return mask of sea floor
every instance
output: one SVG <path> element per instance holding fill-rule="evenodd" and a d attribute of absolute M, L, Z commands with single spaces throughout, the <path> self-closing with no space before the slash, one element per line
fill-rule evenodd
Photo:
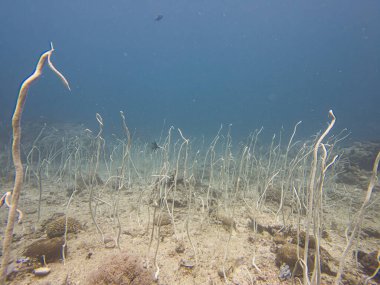
<path fill-rule="evenodd" d="M 194 284 L 303 284 L 301 262 L 305 240 L 306 208 L 298 205 L 307 205 L 307 189 L 314 139 L 294 142 L 290 151 L 274 140 L 269 146 L 256 146 L 259 131 L 255 133 L 233 154 L 230 135 L 217 134 L 208 147 L 202 138 L 199 148 L 184 138 L 173 130 L 155 146 L 135 140 L 129 156 L 125 155 L 128 144 L 125 138 L 118 139 L 112 144 L 102 147 L 104 139 L 81 126 L 69 125 L 48 127 L 37 124 L 23 138 L 23 157 L 25 177 L 18 208 L 24 213 L 23 222 L 15 225 L 8 279 L 9 284 L 63 285 L 76 284 L 139 284 L 181 285 Z M 332 161 L 333 152 L 340 154 L 335 167 L 329 170 L 323 189 L 323 210 L 321 218 L 322 232 L 320 242 L 322 284 L 334 284 L 341 257 L 351 233 L 350 227 L 363 203 L 372 168 L 373 158 L 380 149 L 380 143 L 356 143 L 345 149 L 337 149 L 334 144 L 341 141 L 340 136 L 333 136 L 325 143 L 329 153 L 328 161 Z M 366 279 L 378 268 L 378 252 L 380 248 L 380 186 L 377 180 L 359 232 L 346 258 L 342 284 L 365 284 Z M 14 175 L 10 162 L 9 148 L 3 148 L 0 154 L 1 174 L 1 193 L 12 191 Z M 8 210 L 4 204 L 0 209 L 0 235 L 3 236 L 7 222 Z M 310 236 L 308 270 L 313 268 L 315 237 Z M 281 189 L 286 188 L 284 202 L 281 208 Z M 378 276 L 366 284 L 380 284 Z M 46 275 L 35 276 L 40 269 Z M 37 177 L 41 177 L 41 188 L 38 182 Z"/>
<path fill-rule="evenodd" d="M 172 218 L 164 208 L 161 213 L 161 224 L 155 220 L 155 230 L 152 231 L 153 215 L 159 215 L 148 195 L 151 190 L 149 185 L 134 185 L 131 189 L 121 190 L 118 198 L 120 227 L 119 249 L 117 243 L 118 226 L 112 205 L 114 190 L 106 187 L 96 188 L 98 200 L 95 219 L 105 238 L 97 230 L 90 215 L 89 204 L 89 190 L 85 189 L 75 194 L 68 207 L 69 196 L 64 184 L 51 181 L 43 181 L 40 222 L 37 216 L 38 211 L 39 191 L 37 185 L 28 184 L 23 187 L 19 207 L 24 213 L 24 222 L 16 225 L 14 239 L 12 246 L 12 262 L 9 267 L 16 272 L 11 274 L 9 284 L 91 284 L 94 276 L 102 270 L 106 271 L 112 261 L 123 255 L 136 257 L 142 268 L 157 279 L 151 284 L 285 284 L 301 284 L 300 277 L 287 280 L 279 280 L 280 271 L 277 251 L 285 245 L 294 243 L 294 226 L 296 218 L 288 215 L 285 222 L 289 225 L 289 229 L 285 230 L 282 218 L 276 214 L 278 203 L 269 200 L 262 209 L 256 210 L 256 201 L 252 198 L 238 199 L 233 206 L 233 221 L 221 210 L 215 215 L 206 214 L 201 192 L 197 194 L 189 208 L 186 203 L 181 204 L 186 196 L 179 186 Z M 35 267 L 44 266 L 36 261 L 21 265 L 16 263 L 24 254 L 27 247 L 35 241 L 48 239 L 45 225 L 47 220 L 57 218 L 61 214 L 76 219 L 81 227 L 74 233 L 67 233 L 67 253 L 64 261 L 60 258 L 44 265 L 50 269 L 48 276 L 36 277 L 32 272 Z M 345 230 L 349 222 L 349 212 L 354 208 L 359 208 L 365 192 L 352 186 L 342 185 L 346 192 L 344 197 L 353 197 L 349 210 L 347 200 L 338 198 L 325 211 L 324 215 L 326 230 L 320 245 L 330 254 L 328 264 L 332 272 L 336 272 L 339 259 L 346 244 Z M 380 233 L 380 227 L 378 209 L 372 207 L 367 215 L 358 247 L 367 253 L 380 249 L 380 241 L 378 235 L 370 236 L 369 232 Z M 350 253 L 347 259 L 343 284 L 362 284 L 367 276 Z M 7 210 L 4 206 L 0 210 L 1 232 L 3 233 L 6 224 Z M 334 284 L 334 276 L 323 273 L 321 284 Z M 13 183 L 8 183 L 2 188 L 2 192 L 11 191 Z M 379 194 L 374 192 L 373 201 L 379 201 Z M 378 284 L 374 279 L 367 284 Z M 119 274 L 117 270 L 110 274 Z"/>

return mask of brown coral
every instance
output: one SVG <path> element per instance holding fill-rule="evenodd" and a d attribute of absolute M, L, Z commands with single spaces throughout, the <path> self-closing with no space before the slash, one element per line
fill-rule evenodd
<path fill-rule="evenodd" d="M 117 285 L 147 285 L 154 284 L 153 274 L 150 270 L 146 269 L 142 266 L 142 260 L 136 256 L 130 255 L 126 252 L 122 252 L 111 256 L 94 271 L 90 275 L 87 280 L 87 284 L 96 285 L 110 285 L 108 284 Z"/>
<path fill-rule="evenodd" d="M 63 237 L 57 237 L 50 239 L 44 239 L 38 240 L 27 246 L 23 253 L 24 256 L 36 259 L 42 263 L 42 256 L 45 256 L 45 261 L 49 263 L 62 259 L 62 253 L 64 241 Z M 67 247 L 64 248 L 67 250 Z"/>
<path fill-rule="evenodd" d="M 285 244 L 278 249 L 276 255 L 276 265 L 280 266 L 285 263 L 289 266 L 291 270 L 295 269 L 295 275 L 302 275 L 302 270 L 297 254 L 297 250 L 299 253 L 299 257 L 302 259 L 304 255 L 304 249 L 297 245 L 291 244 Z M 325 273 L 333 277 L 336 273 L 331 270 L 329 264 L 332 258 L 327 252 L 327 251 L 321 248 L 321 269 L 322 273 Z M 307 264 L 309 268 L 314 268 L 314 250 L 309 247 L 309 255 L 308 259 Z"/>
<path fill-rule="evenodd" d="M 49 223 L 46 227 L 46 232 L 49 238 L 58 237 L 63 236 L 65 232 L 66 222 L 66 217 L 64 216 L 56 219 Z M 77 233 L 80 229 L 81 231 L 82 227 L 80 223 L 76 219 L 69 217 L 67 219 L 67 233 Z"/>

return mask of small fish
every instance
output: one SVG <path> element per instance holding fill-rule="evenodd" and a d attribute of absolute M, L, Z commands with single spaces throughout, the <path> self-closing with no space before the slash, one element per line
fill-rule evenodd
<path fill-rule="evenodd" d="M 150 147 L 153 152 L 158 151 L 156 150 L 163 148 L 159 146 L 156 142 L 157 141 L 153 141 L 150 146 Z"/>
<path fill-rule="evenodd" d="M 162 20 L 164 16 L 160 14 L 159 15 L 158 14 L 154 20 L 158 22 L 158 21 Z"/>

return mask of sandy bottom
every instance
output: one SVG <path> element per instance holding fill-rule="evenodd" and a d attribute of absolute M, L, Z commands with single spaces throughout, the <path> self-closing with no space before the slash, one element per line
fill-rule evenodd
<path fill-rule="evenodd" d="M 88 284 L 88 279 L 98 268 L 102 268 L 110 258 L 121 251 L 139 256 L 146 267 L 157 273 L 154 257 L 157 249 L 157 264 L 159 268 L 157 284 L 292 284 L 291 280 L 279 281 L 279 268 L 275 263 L 277 245 L 274 237 L 266 231 L 258 234 L 250 225 L 250 217 L 254 216 L 258 224 L 264 226 L 281 227 L 282 221 L 274 215 L 278 207 L 275 203 L 267 202 L 261 211 L 257 211 L 255 201 L 248 199 L 230 207 L 234 208 L 234 219 L 236 226 L 231 228 L 222 221 L 208 216 L 202 204 L 202 194 L 195 197 L 189 213 L 187 206 L 174 209 L 174 224 L 161 226 L 159 240 L 155 230 L 152 241 L 152 222 L 154 209 L 150 203 L 148 197 L 151 190 L 139 185 L 130 190 L 123 190 L 120 195 L 120 216 L 121 226 L 120 249 L 109 243 L 107 249 L 91 218 L 88 204 L 89 192 L 85 190 L 75 196 L 67 211 L 68 216 L 75 218 L 83 225 L 83 229 L 77 233 L 68 235 L 67 245 L 68 253 L 65 260 L 47 264 L 51 271 L 47 276 L 37 277 L 31 272 L 18 272 L 9 284 Z M 12 256 L 14 262 L 23 255 L 24 248 L 38 239 L 47 236 L 40 230 L 42 223 L 56 213 L 65 213 L 68 199 L 65 187 L 45 182 L 41 210 L 41 222 L 37 223 L 38 191 L 36 187 L 25 185 L 20 200 L 20 207 L 25 215 L 23 224 L 16 225 Z M 326 229 L 329 237 L 322 240 L 322 245 L 336 261 L 330 263 L 332 269 L 337 270 L 337 263 L 345 245 L 345 229 L 349 221 L 349 213 L 352 209 L 344 199 L 338 199 L 325 209 Z M 99 197 L 103 200 L 96 209 L 97 213 L 96 220 L 106 239 L 114 239 L 117 235 L 117 224 L 112 214 L 112 190 L 108 189 Z M 380 240 L 368 237 L 360 241 L 360 248 L 368 252 L 380 248 Z M 355 265 L 351 256 L 348 256 L 346 271 L 362 281 L 367 277 Z M 378 214 L 374 210 L 363 226 L 370 226 L 379 229 Z M 5 229 L 7 210 L 4 206 L 0 211 L 1 230 Z M 334 277 L 323 274 L 322 284 L 333 284 Z M 353 191 L 359 198 L 365 193 L 346 186 L 346 191 Z M 9 184 L 2 191 L 9 191 L 13 185 Z M 289 225 L 295 222 L 291 217 L 286 220 Z M 360 199 L 351 207 L 360 206 Z M 226 274 L 226 280 L 223 275 L 223 267 Z M 377 284 L 374 280 L 367 284 Z M 296 278 L 295 284 L 301 284 Z M 189 220 L 187 233 L 186 224 Z"/>

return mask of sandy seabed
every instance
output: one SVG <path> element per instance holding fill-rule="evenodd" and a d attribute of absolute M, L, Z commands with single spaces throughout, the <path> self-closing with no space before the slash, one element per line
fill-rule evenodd
<path fill-rule="evenodd" d="M 226 151 L 222 151 L 221 158 L 214 154 L 216 141 L 203 157 L 180 138 L 174 143 L 174 155 L 169 159 L 162 148 L 151 150 L 148 144 L 134 150 L 130 160 L 122 152 L 126 146 L 125 142 L 114 147 L 110 156 L 100 153 L 103 160 L 97 167 L 91 183 L 86 177 L 95 163 L 98 138 L 94 135 L 79 144 L 75 138 L 72 143 L 84 150 L 81 157 L 76 160 L 77 152 L 67 152 L 65 157 L 51 156 L 59 162 L 72 161 L 64 164 L 65 174 L 59 175 L 53 169 L 53 162 L 42 173 L 55 173 L 54 178 L 42 174 L 40 216 L 38 221 L 39 197 L 39 185 L 36 174 L 36 168 L 31 161 L 32 153 L 26 161 L 26 176 L 18 208 L 24 212 L 23 224 L 16 224 L 12 249 L 12 258 L 9 268 L 9 284 L 140 284 L 183 285 L 194 284 L 301 284 L 302 274 L 296 272 L 293 279 L 279 279 L 280 267 L 286 263 L 293 269 L 297 257 L 288 249 L 297 248 L 302 251 L 302 233 L 305 229 L 305 212 L 296 208 L 295 196 L 288 192 L 280 212 L 281 185 L 290 186 L 278 178 L 286 179 L 286 167 L 299 157 L 302 150 L 295 152 L 295 160 L 287 159 L 274 146 L 270 151 L 268 160 L 250 154 L 248 147 L 233 157 Z M 342 173 L 348 169 L 337 167 L 332 175 L 325 179 L 321 248 L 323 268 L 321 284 L 333 284 L 341 255 L 346 245 L 346 231 L 362 204 L 369 175 L 353 170 L 338 181 L 336 173 Z M 371 273 L 362 264 L 355 261 L 353 250 L 357 248 L 366 253 L 376 252 L 380 247 L 379 198 L 379 187 L 377 183 L 360 234 L 347 258 L 342 284 L 362 284 Z M 62 216 L 73 218 L 78 224 L 77 230 L 66 234 L 67 252 L 63 261 L 61 245 L 58 246 L 58 258 L 42 264 L 41 256 L 46 254 L 43 247 L 36 257 L 25 258 L 25 254 L 36 242 L 50 239 L 48 224 Z M 300 167 L 297 173 L 289 172 L 299 195 L 306 194 L 302 180 L 309 177 L 309 171 Z M 8 173 L 1 186 L 1 192 L 11 191 L 13 186 L 12 175 Z M 0 232 L 4 233 L 8 210 L 4 206 L 0 210 Z M 40 267 L 50 268 L 50 273 L 42 277 L 35 276 L 33 270 Z M 354 177 L 354 172 L 361 184 L 344 183 Z M 77 161 L 84 167 L 80 172 L 73 171 Z M 305 158 L 300 165 L 310 165 L 310 161 Z M 378 284 L 378 279 L 372 279 L 367 284 Z M 140 162 L 133 159 L 139 155 L 144 156 Z M 90 197 L 94 218 L 90 213 Z M 251 175 L 258 176 L 251 184 Z M 230 151 L 227 140 L 225 150 Z M 168 152 L 170 140 L 166 139 Z M 227 165 L 226 159 L 233 161 Z"/>

